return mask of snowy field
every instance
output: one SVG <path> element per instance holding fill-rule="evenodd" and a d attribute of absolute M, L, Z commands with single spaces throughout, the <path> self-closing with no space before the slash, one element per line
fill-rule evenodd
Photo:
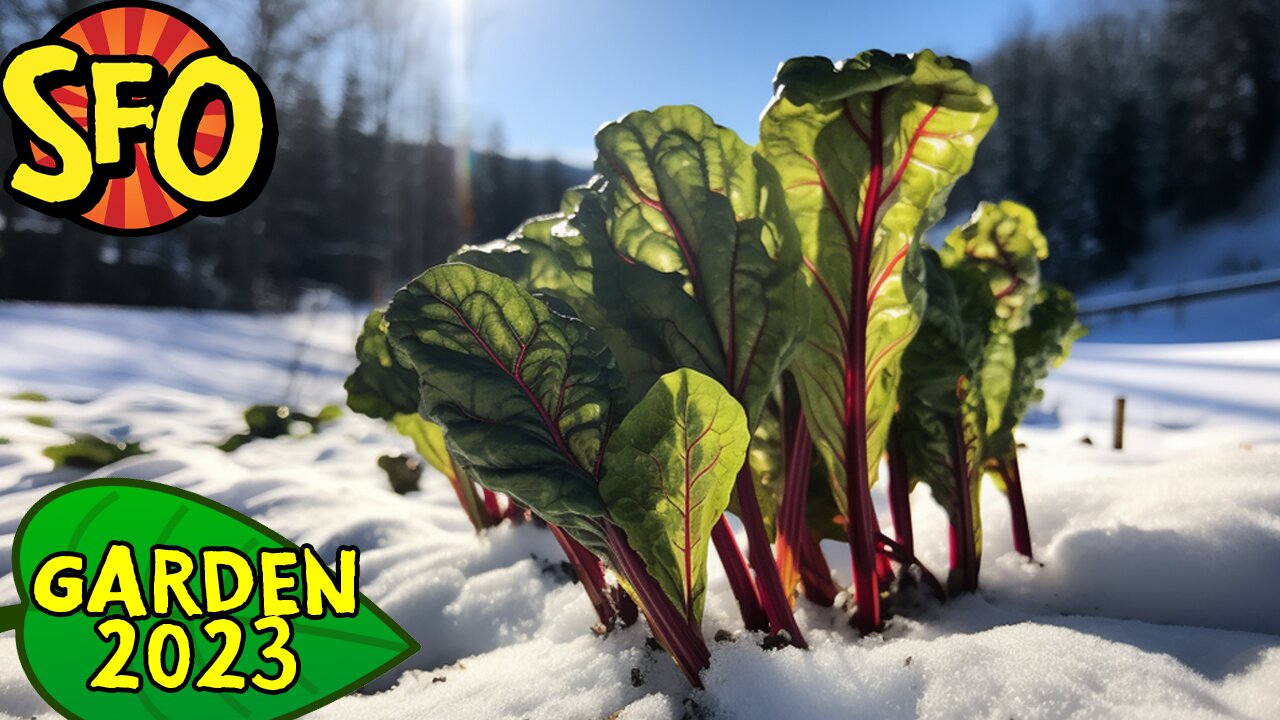
<path fill-rule="evenodd" d="M 95 473 L 163 481 L 226 503 L 328 556 L 342 543 L 362 547 L 362 590 L 422 642 L 423 652 L 367 690 L 316 713 L 324 718 L 826 718 L 1280 717 L 1280 340 L 1209 344 L 1116 344 L 1170 319 L 1159 314 L 1110 322 L 1054 378 L 1046 401 L 1020 439 L 1037 565 L 1028 565 L 1012 552 L 1005 501 L 992 487 L 984 495 L 985 551 L 981 594 L 941 606 L 924 601 L 895 619 L 881 636 L 858 640 L 841 611 L 800 604 L 799 617 L 814 650 L 765 651 L 741 630 L 727 585 L 714 560 L 704 631 L 728 630 L 733 639 L 711 643 L 713 661 L 702 691 L 692 692 L 663 653 L 646 650 L 641 626 L 600 639 L 587 632 L 595 617 L 581 589 L 567 582 L 551 535 L 532 527 L 505 527 L 475 537 L 443 478 L 426 476 L 421 494 L 395 496 L 374 460 L 409 445 L 380 424 L 349 414 L 316 436 L 254 442 L 229 455 L 211 446 L 242 427 L 240 413 L 248 403 L 288 401 L 305 411 L 342 399 L 341 382 L 354 361 L 350 349 L 361 315 L 351 310 L 259 318 L 218 314 L 0 305 L 0 439 L 0 541 L 0 605 L 17 601 L 8 567 L 12 534 L 25 511 L 48 490 L 80 475 L 53 472 L 40 450 L 82 430 L 141 441 L 152 453 Z M 22 676 L 12 634 L 0 636 L 0 715 L 19 719 L 52 714 Z M 945 519 L 922 490 L 916 500 L 917 541 L 924 563 L 939 571 L 946 566 Z M 1129 427 L 1125 452 L 1109 450 L 1111 404 L 1118 393 L 1128 397 Z M 834 543 L 826 548 L 843 583 L 848 581 L 848 560 Z M 28 389 L 52 396 L 45 404 L 8 399 Z M 52 428 L 30 423 L 31 415 L 52 419 Z"/>

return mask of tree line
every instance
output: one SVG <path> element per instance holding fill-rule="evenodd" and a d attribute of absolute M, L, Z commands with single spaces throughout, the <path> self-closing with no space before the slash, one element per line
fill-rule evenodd
<path fill-rule="evenodd" d="M 977 76 L 991 86 L 1000 105 L 1000 121 L 983 146 L 974 173 L 960 184 L 949 208 L 972 207 L 982 198 L 1014 199 L 1033 207 L 1056 250 L 1045 270 L 1056 279 L 1078 289 L 1099 278 L 1119 273 L 1156 240 L 1148 232 L 1153 216 L 1168 215 L 1189 226 L 1234 213 L 1273 162 L 1280 117 L 1280 4 L 1270 0 L 1167 0 L 1161 5 L 1134 12 L 1107 12 L 1057 34 L 1020 32 L 974 66 Z M 1242 267 L 1217 269 L 1223 273 L 1247 270 L 1248 259 L 1240 259 Z"/>
<path fill-rule="evenodd" d="M 504 155 L 500 128 L 491 128 L 477 152 L 459 146 L 439 79 L 441 69 L 426 3 L 372 0 L 188 0 L 174 3 L 209 22 L 231 49 L 261 73 L 274 94 L 281 133 L 275 168 L 260 200 L 228 218 L 200 219 L 158 237 L 112 238 L 30 212 L 0 193 L 0 299 L 159 305 L 244 310 L 286 308 L 308 287 L 327 287 L 355 299 L 382 299 L 397 284 L 462 244 L 504 236 L 524 218 L 553 210 L 563 189 L 587 179 L 588 171 L 550 160 L 513 159 Z M 950 208 L 974 207 L 980 199 L 1014 199 L 1035 208 L 1056 249 L 1046 272 L 1073 289 L 1124 270 L 1151 243 L 1150 220 L 1168 214 L 1190 225 L 1230 214 L 1262 177 L 1274 155 L 1280 112 L 1280 4 L 1270 0 L 1167 0 L 1139 11 L 1104 12 L 1063 31 L 1017 33 L 975 64 L 976 77 L 991 85 L 1001 106 L 1000 122 L 981 148 L 976 170 L 957 187 Z M 5 52 L 89 4 L 89 0 L 13 0 L 0 6 L 0 44 Z M 0 163 L 8 168 L 14 148 L 0 142 Z M 11 133 L 4 116 L 0 133 Z"/>
<path fill-rule="evenodd" d="M 0 299 L 152 305 L 247 310 L 287 308 L 307 288 L 325 287 L 357 300 L 380 299 L 412 273 L 442 259 L 460 244 L 504 236 L 524 218 L 556 208 L 564 188 L 587 179 L 587 172 L 557 162 L 504 156 L 500 128 L 493 128 L 478 151 L 460 150 L 448 142 L 447 110 L 436 75 L 439 70 L 425 4 L 385 0 L 190 0 L 173 4 L 208 22 L 229 48 L 262 75 L 275 100 L 281 136 L 272 175 L 260 198 L 245 210 L 225 218 L 200 218 L 157 237 L 112 238 L 26 210 L 5 193 L 0 199 Z M 42 35 L 59 20 L 93 3 L 88 0 L 20 0 L 0 6 L 0 37 L 4 55 L 17 44 Z M 0 120 L 0 161 L 6 169 L 14 160 L 7 115 Z"/>

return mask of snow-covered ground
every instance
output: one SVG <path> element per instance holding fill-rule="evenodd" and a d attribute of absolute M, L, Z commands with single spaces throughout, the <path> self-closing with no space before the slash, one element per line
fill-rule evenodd
<path fill-rule="evenodd" d="M 362 547 L 362 590 L 422 642 L 423 652 L 367 690 L 315 713 L 324 718 L 679 718 L 865 717 L 869 718 L 1280 717 L 1280 340 L 1198 345 L 1083 344 L 1052 381 L 1047 399 L 1025 432 L 1024 472 L 1038 564 L 1028 565 L 1012 553 L 1004 498 L 989 487 L 982 500 L 986 541 L 981 594 L 941 606 L 925 601 L 892 620 L 885 634 L 859 640 L 844 613 L 800 603 L 799 615 L 813 650 L 766 651 L 741 631 L 727 585 L 714 562 L 704 632 L 731 631 L 733 640 L 712 643 L 713 661 L 702 691 L 691 691 L 663 654 L 646 649 L 642 626 L 599 639 L 588 631 L 594 616 L 581 590 L 565 580 L 556 543 L 536 527 L 503 527 L 475 537 L 442 477 L 425 476 L 421 494 L 395 496 L 374 461 L 383 453 L 408 450 L 408 443 L 377 423 L 350 414 L 312 437 L 256 441 L 229 455 L 211 447 L 241 426 L 240 413 L 247 403 L 291 401 L 306 411 L 339 400 L 360 315 L 352 310 L 269 317 L 0 304 L 0 439 L 0 541 L 0 605 L 15 602 L 8 553 L 19 518 L 42 494 L 78 475 L 52 472 L 40 449 L 85 429 L 141 441 L 152 453 L 96 473 L 167 481 L 236 508 L 327 555 L 342 543 Z M 52 715 L 23 677 L 10 633 L 0 637 L 0 715 L 19 718 Z M 945 519 L 923 492 L 915 499 L 918 544 L 924 562 L 937 570 L 946 565 Z M 1128 397 L 1127 450 L 1109 450 L 1111 406 L 1117 393 Z M 842 579 L 848 581 L 848 558 L 834 543 L 825 547 Z M 24 390 L 40 390 L 55 399 L 44 403 L 7 399 Z M 31 424 L 30 415 L 50 418 L 53 428 Z"/>

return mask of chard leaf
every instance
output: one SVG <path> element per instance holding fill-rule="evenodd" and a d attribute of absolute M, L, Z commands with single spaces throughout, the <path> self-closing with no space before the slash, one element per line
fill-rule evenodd
<path fill-rule="evenodd" d="M 599 490 L 612 521 L 621 528 L 665 593 L 695 626 L 700 622 L 706 591 L 706 564 L 711 531 L 728 505 L 738 469 L 742 466 L 750 440 L 744 411 L 719 382 L 692 370 L 680 370 L 664 375 L 624 419 L 608 442 Z"/>
<path fill-rule="evenodd" d="M 437 424 L 423 418 L 416 413 L 397 415 L 390 420 L 398 433 L 410 439 L 413 443 L 417 452 L 428 464 L 454 482 L 458 480 L 459 472 L 450 455 L 444 438 L 443 429 Z"/>
<path fill-rule="evenodd" d="M 697 310 L 686 297 L 673 303 L 671 294 L 656 291 L 663 281 L 626 264 L 610 244 L 606 231 L 581 233 L 578 226 L 603 227 L 604 219 L 597 194 L 600 178 L 590 185 L 567 190 L 559 213 L 530 220 L 504 240 L 463 248 L 451 258 L 509 278 L 527 291 L 561 305 L 561 309 L 580 318 L 599 333 L 613 352 L 623 377 L 628 381 L 629 399 L 635 403 L 663 373 L 678 366 L 670 359 L 662 339 L 663 328 L 680 327 L 680 317 L 693 317 Z"/>
<path fill-rule="evenodd" d="M 413 369 L 396 358 L 387 337 L 384 309 L 374 309 L 366 319 L 356 343 L 357 367 L 343 384 L 347 394 L 347 405 L 354 411 L 375 419 L 393 420 L 397 415 L 416 414 L 418 406 L 417 377 Z"/>
<path fill-rule="evenodd" d="M 576 534 L 583 542 L 600 547 L 589 520 L 606 514 L 596 484 L 604 447 L 622 401 L 621 379 L 608 348 L 581 322 L 555 313 L 511 280 L 467 265 L 449 264 L 432 268 L 398 292 L 387 312 L 388 334 L 394 347 L 412 364 L 418 374 L 422 413 L 445 428 L 451 454 L 484 486 L 506 494 L 554 524 Z"/>
<path fill-rule="evenodd" d="M 987 418 L 987 434 L 995 432 L 1002 420 L 1005 407 L 1010 397 L 1017 361 L 1017 355 L 1012 334 L 1005 330 L 1003 322 L 995 322 L 985 351 L 980 372 L 982 392 Z"/>
<path fill-rule="evenodd" d="M 963 262 L 971 262 L 987 276 L 993 294 L 997 300 L 996 311 L 1011 332 L 1026 327 L 1040 288 L 1040 262 L 1048 257 L 1047 239 L 1039 230 L 1035 214 L 1026 206 L 1010 201 L 996 203 L 982 202 L 968 222 L 958 227 L 949 234 L 940 253 L 944 265 L 951 267 Z"/>
<path fill-rule="evenodd" d="M 873 51 L 836 65 L 826 58 L 798 58 L 783 64 L 775 81 L 776 98 L 762 118 L 761 141 L 764 154 L 778 168 L 802 241 L 813 307 L 806 344 L 794 368 L 816 446 L 829 466 L 840 511 L 848 513 L 848 489 L 861 477 L 874 484 L 896 401 L 901 354 L 916 331 L 926 298 L 920 283 L 919 251 L 924 231 L 941 217 L 950 188 L 971 166 L 976 148 L 996 117 L 990 90 L 973 80 L 963 62 L 924 51 L 912 57 Z"/>
<path fill-rule="evenodd" d="M 783 434 L 782 426 L 778 416 L 776 403 L 769 401 L 752 435 L 747 461 L 751 470 L 753 483 L 765 531 L 771 543 L 776 537 L 777 514 L 782 500 L 785 470 Z M 742 514 L 736 496 L 731 499 L 729 510 L 740 518 Z"/>
<path fill-rule="evenodd" d="M 109 438 L 105 439 L 91 434 L 76 434 L 70 443 L 48 447 L 43 450 L 43 455 L 53 461 L 55 468 L 76 468 L 90 470 L 95 470 L 138 455 L 147 454 L 149 451 L 143 449 L 140 443 Z"/>
<path fill-rule="evenodd" d="M 505 239 L 477 246 L 465 246 L 452 256 L 449 261 L 465 263 L 506 277 L 532 293 L 549 295 L 568 305 L 576 315 L 594 327 L 602 326 L 603 315 L 594 299 L 593 276 L 593 251 L 585 239 L 567 220 L 578 211 L 583 195 L 590 190 L 586 187 L 576 187 L 565 192 L 559 212 L 534 218 L 526 222 Z"/>
<path fill-rule="evenodd" d="M 962 555 L 972 551 L 973 562 L 955 568 L 969 575 L 953 577 L 963 590 L 976 589 L 976 563 L 981 553 L 980 479 L 987 422 L 981 377 L 996 306 L 984 274 L 968 263 L 945 270 L 932 249 L 923 250 L 929 303 L 919 331 L 902 360 L 901 408 L 896 421 L 911 485 L 926 482 L 936 500 L 948 511 L 956 539 L 969 546 L 956 549 Z"/>
<path fill-rule="evenodd" d="M 900 394 L 903 410 L 919 407 L 928 411 L 951 415 L 958 409 L 956 387 L 960 378 L 977 379 L 980 375 L 991 334 L 991 320 L 995 314 L 994 300 L 980 272 L 968 265 L 948 269 L 943 267 L 936 252 L 927 248 L 920 253 L 926 269 L 925 277 L 929 301 L 919 331 L 903 356 Z"/>
<path fill-rule="evenodd" d="M 1012 335 L 1016 364 L 1011 380 L 1011 390 L 998 424 L 987 440 L 986 456 L 993 461 L 1009 461 L 1016 455 L 1015 428 L 1021 423 L 1030 407 L 1042 399 L 1043 391 L 1039 386 L 1052 369 L 1066 360 L 1075 341 L 1084 336 L 1088 331 L 1078 322 L 1075 299 L 1070 292 L 1058 285 L 1046 283 L 1040 289 L 1035 306 L 1031 309 L 1029 325 Z"/>
<path fill-rule="evenodd" d="M 706 113 L 692 106 L 671 106 L 633 113 L 601 129 L 597 135 L 597 170 L 605 181 L 599 190 L 601 218 L 588 215 L 576 221 L 582 233 L 611 248 L 623 261 L 614 263 L 615 281 L 606 284 L 597 276 L 596 292 L 621 292 L 606 303 L 610 310 L 630 313 L 626 326 L 639 330 L 663 348 L 668 369 L 691 367 L 717 379 L 744 405 L 751 427 L 758 423 L 763 407 L 795 350 L 807 311 L 800 269 L 799 240 L 785 202 L 780 179 L 770 164 L 730 130 L 716 124 Z"/>
<path fill-rule="evenodd" d="M 458 463 L 450 451 L 441 427 L 416 413 L 395 415 L 391 421 L 398 433 L 412 440 L 419 455 L 450 482 L 463 509 L 478 531 L 495 523 L 498 519 L 490 517 L 474 487 L 471 474 Z"/>

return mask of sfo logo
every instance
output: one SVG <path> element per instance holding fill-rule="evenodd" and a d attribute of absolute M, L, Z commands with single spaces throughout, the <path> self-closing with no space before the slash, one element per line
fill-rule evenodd
<path fill-rule="evenodd" d="M 238 211 L 258 197 L 274 162 L 277 134 L 273 100 L 263 82 L 245 63 L 233 57 L 211 31 L 185 13 L 161 4 L 135 1 L 99 4 L 63 21 L 44 38 L 18 47 L 3 61 L 1 102 L 13 121 L 17 158 L 5 177 L 5 188 L 25 205 L 108 234 L 139 235 L 164 231 L 199 215 L 222 216 Z"/>

